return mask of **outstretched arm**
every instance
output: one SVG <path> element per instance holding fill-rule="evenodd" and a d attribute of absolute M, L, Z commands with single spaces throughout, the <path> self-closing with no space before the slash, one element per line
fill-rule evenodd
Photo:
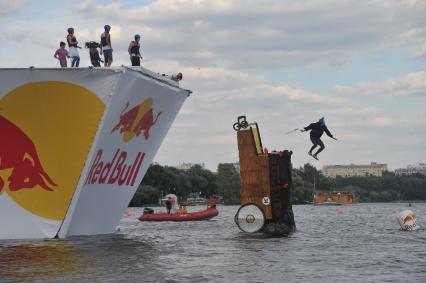
<path fill-rule="evenodd" d="M 299 131 L 304 132 L 310 130 L 311 130 L 314 124 L 312 123 L 306 127 L 303 128 Z"/>
<path fill-rule="evenodd" d="M 331 138 L 336 140 L 338 139 L 334 137 L 328 129 L 326 126 L 325 130 L 326 134 Z"/>

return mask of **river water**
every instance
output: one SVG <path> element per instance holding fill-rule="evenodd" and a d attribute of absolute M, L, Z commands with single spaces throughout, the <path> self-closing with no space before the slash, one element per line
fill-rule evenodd
<path fill-rule="evenodd" d="M 247 234 L 240 231 L 232 220 L 239 206 L 219 206 L 220 215 L 209 221 L 178 223 L 143 223 L 136 220 L 142 209 L 129 207 L 132 216 L 123 215 L 118 231 L 114 235 L 82 237 L 76 237 L 65 240 L 11 241 L 0 241 L 0 282 L 281 282 L 426 282 L 426 229 L 409 232 L 400 231 L 394 212 L 410 208 L 416 216 L 419 225 L 426 228 L 426 204 L 415 204 L 411 207 L 402 203 L 364 204 L 335 207 L 294 206 L 297 231 L 287 237 L 272 238 L 259 234 Z"/>

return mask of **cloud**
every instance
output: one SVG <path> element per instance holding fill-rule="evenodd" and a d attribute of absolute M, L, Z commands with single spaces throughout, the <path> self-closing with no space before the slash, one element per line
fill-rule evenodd
<path fill-rule="evenodd" d="M 426 43 L 418 45 L 414 48 L 412 48 L 411 53 L 410 52 L 411 57 L 421 59 L 426 59 Z"/>
<path fill-rule="evenodd" d="M 58 11 L 50 11 L 47 22 L 43 16 L 28 22 L 20 18 L 10 19 L 7 24 L 0 27 L 0 39 L 8 45 L 0 48 L 1 53 L 14 49 L 24 39 L 36 54 L 49 54 L 49 56 L 32 58 L 32 65 L 44 67 L 53 50 L 48 50 L 64 37 L 64 32 L 69 25 L 75 26 L 79 41 L 97 40 L 104 24 L 111 24 L 116 64 L 125 64 L 128 60 L 126 53 L 128 43 L 136 33 L 142 34 L 142 50 L 146 59 L 172 61 L 181 66 L 191 67 L 237 69 L 260 68 L 270 69 L 306 66 L 321 66 L 325 68 L 334 64 L 340 64 L 352 56 L 411 43 L 422 46 L 426 40 L 426 1 L 379 1 L 375 0 L 357 1 L 341 0 L 291 1 L 253 1 L 158 0 L 150 4 L 127 8 L 118 2 L 104 4 L 91 0 L 83 0 L 73 5 L 57 7 Z M 0 13 L 5 14 L 22 5 L 22 1 L 0 1 Z M 17 56 L 3 62 L 3 66 L 15 67 L 20 64 L 28 65 L 27 59 Z M 412 56 L 423 56 L 424 51 L 412 51 Z M 34 34 L 33 30 L 43 30 Z"/>
<path fill-rule="evenodd" d="M 335 93 L 349 95 L 364 95 L 382 97 L 394 96 L 398 97 L 413 96 L 422 97 L 426 98 L 426 72 L 422 71 L 407 74 L 396 78 L 391 78 L 381 82 L 362 82 L 354 87 L 350 86 L 338 85 L 333 86 L 332 89 Z"/>
<path fill-rule="evenodd" d="M 145 49 L 155 57 L 161 56 L 169 60 L 177 60 L 181 65 L 217 66 L 223 64 L 230 68 L 276 68 L 311 64 L 315 62 L 328 62 L 339 59 L 344 61 L 347 56 L 397 46 L 411 42 L 424 42 L 426 38 L 425 25 L 426 1 L 379 1 L 373 0 L 358 2 L 343 0 L 325 0 L 297 2 L 293 1 L 257 1 L 158 0 L 147 6 L 128 9 L 116 3 L 110 4 L 99 4 L 94 1 L 86 0 L 77 5 L 74 12 L 84 18 L 94 19 L 101 22 L 107 19 L 113 26 L 118 25 L 125 26 L 129 33 L 138 31 L 143 34 Z"/>
<path fill-rule="evenodd" d="M 21 0 L 16 0 L 12 1 L 8 0 L 0 0 L 0 19 L 6 16 L 8 16 L 13 12 L 22 7 L 23 3 L 23 1 Z"/>
<path fill-rule="evenodd" d="M 382 98 L 395 98 L 406 103 L 408 97 L 426 97 L 426 75 L 424 71 L 410 70 L 406 75 L 394 76 L 382 81 L 366 81 L 353 85 L 346 82 L 352 80 L 342 70 L 359 58 L 364 59 L 383 50 L 409 50 L 411 58 L 425 59 L 426 25 L 426 1 L 380 0 L 351 1 L 347 0 L 277 1 L 247 1 L 159 0 L 146 5 L 135 6 L 135 0 L 129 9 L 125 0 L 108 4 L 91 0 L 85 0 L 50 7 L 36 16 L 27 6 L 15 5 L 23 2 L 0 1 L 0 17 L 5 17 L 20 8 L 32 17 L 10 16 L 0 27 L 0 53 L 8 56 L 2 56 L 1 67 L 25 67 L 31 65 L 39 67 L 54 67 L 57 63 L 52 56 L 60 41 L 65 39 L 66 28 L 73 26 L 80 44 L 90 40 L 98 40 L 104 24 L 111 24 L 114 53 L 114 65 L 129 64 L 127 48 L 135 33 L 142 34 L 143 65 L 156 72 L 169 74 L 179 72 L 185 74 L 181 86 L 195 91 L 184 105 L 160 150 L 156 160 L 164 164 L 175 165 L 177 160 L 199 162 L 205 162 L 211 170 L 220 162 L 233 162 L 238 160 L 236 137 L 232 127 L 238 115 L 247 115 L 248 119 L 259 123 L 264 145 L 271 149 L 293 149 L 294 166 L 313 161 L 305 155 L 310 146 L 309 136 L 298 132 L 284 135 L 290 130 L 304 126 L 324 116 L 333 134 L 340 139 L 336 142 L 325 137 L 326 150 L 317 165 L 375 161 L 400 164 L 413 157 L 426 159 L 426 129 L 424 119 L 426 112 L 415 105 L 419 100 L 404 106 L 410 110 L 399 109 L 395 104 L 373 103 Z M 332 82 L 323 82 L 320 71 L 332 69 Z M 88 51 L 81 49 L 82 67 L 89 64 Z M 398 64 L 391 60 L 386 66 L 398 68 Z M 331 94 L 324 92 L 334 83 Z M 295 68 L 302 71 L 292 73 Z"/>

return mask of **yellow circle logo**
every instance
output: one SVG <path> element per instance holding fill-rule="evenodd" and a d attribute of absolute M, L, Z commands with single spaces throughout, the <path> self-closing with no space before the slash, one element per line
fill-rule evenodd
<path fill-rule="evenodd" d="M 19 205 L 35 215 L 54 220 L 62 220 L 70 203 L 105 107 L 104 103 L 93 93 L 87 89 L 75 84 L 55 81 L 46 81 L 23 85 L 6 94 L 0 101 L 0 198 L 5 192 Z"/>

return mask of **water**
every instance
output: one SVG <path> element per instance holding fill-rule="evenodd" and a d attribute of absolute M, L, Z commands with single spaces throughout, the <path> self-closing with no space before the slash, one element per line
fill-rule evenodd
<path fill-rule="evenodd" d="M 247 234 L 240 232 L 232 220 L 238 206 L 220 206 L 220 216 L 209 221 L 178 223 L 141 223 L 136 219 L 142 209 L 128 209 L 135 214 L 131 217 L 123 216 L 117 233 L 105 236 L 77 237 L 64 240 L 24 241 L 0 241 L 0 282 L 210 282 L 390 282 L 426 282 L 426 229 L 409 232 L 400 231 L 392 210 L 402 211 L 409 208 L 407 204 L 362 204 L 350 206 L 332 207 L 294 206 L 295 218 L 298 230 L 287 238 L 270 238 L 260 234 Z M 417 217 L 419 225 L 426 228 L 426 204 L 415 204 L 411 208 Z"/>

